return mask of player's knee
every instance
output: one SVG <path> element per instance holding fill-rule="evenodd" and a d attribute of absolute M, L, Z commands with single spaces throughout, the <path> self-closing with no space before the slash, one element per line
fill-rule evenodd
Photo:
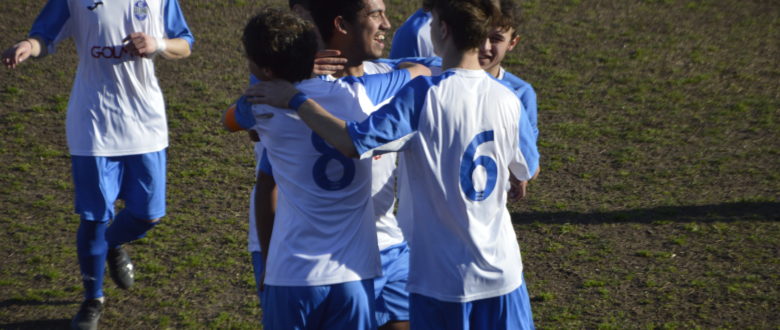
<path fill-rule="evenodd" d="M 148 223 L 151 224 L 156 224 L 160 222 L 162 218 L 154 218 L 156 219 L 144 220 L 143 221 Z"/>

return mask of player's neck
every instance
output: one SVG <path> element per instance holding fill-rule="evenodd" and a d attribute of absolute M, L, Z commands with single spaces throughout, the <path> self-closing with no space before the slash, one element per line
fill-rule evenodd
<path fill-rule="evenodd" d="M 491 75 L 496 78 L 499 78 L 500 70 L 501 66 L 499 65 L 495 65 L 494 67 L 484 70 L 487 72 Z"/>
<path fill-rule="evenodd" d="M 359 77 L 364 75 L 364 70 L 362 62 L 359 63 L 361 64 L 348 65 L 350 64 L 345 65 L 344 69 L 336 72 L 332 76 L 336 78 L 339 78 L 347 76 L 352 76 Z"/>
<path fill-rule="evenodd" d="M 475 49 L 464 51 L 458 51 L 453 49 L 444 54 L 442 58 L 442 69 L 447 70 L 452 68 L 456 68 L 472 70 L 481 70 L 481 67 L 479 63 L 479 51 Z"/>

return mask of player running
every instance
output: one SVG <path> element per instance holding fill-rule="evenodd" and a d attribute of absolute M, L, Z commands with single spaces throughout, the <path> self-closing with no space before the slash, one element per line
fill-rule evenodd
<path fill-rule="evenodd" d="M 13 68 L 30 57 L 39 57 L 53 52 L 61 41 L 72 37 L 79 55 L 79 63 L 68 105 L 66 129 L 75 189 L 75 210 L 81 218 L 76 240 L 78 258 L 84 289 L 84 301 L 71 323 L 73 329 L 96 329 L 104 306 L 103 279 L 107 261 L 112 280 L 122 289 L 129 289 L 134 283 L 134 268 L 122 245 L 145 236 L 147 231 L 157 225 L 166 212 L 165 195 L 168 134 L 163 96 L 154 72 L 153 58 L 179 59 L 189 57 L 194 40 L 176 0 L 100 1 L 50 0 L 37 17 L 27 38 L 6 50 L 1 58 L 4 65 Z M 125 208 L 115 214 L 114 201 L 124 199 Z"/>

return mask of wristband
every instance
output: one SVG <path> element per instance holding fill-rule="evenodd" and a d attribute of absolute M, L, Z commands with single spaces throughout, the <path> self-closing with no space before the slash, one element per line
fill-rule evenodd
<path fill-rule="evenodd" d="M 156 55 L 163 52 L 167 49 L 167 43 L 165 39 L 163 38 L 155 38 L 157 46 L 157 48 L 154 52 L 153 54 Z"/>
<path fill-rule="evenodd" d="M 300 106 L 310 98 L 305 94 L 301 92 L 299 92 L 293 96 L 288 103 L 288 107 L 293 110 L 297 111 Z"/>

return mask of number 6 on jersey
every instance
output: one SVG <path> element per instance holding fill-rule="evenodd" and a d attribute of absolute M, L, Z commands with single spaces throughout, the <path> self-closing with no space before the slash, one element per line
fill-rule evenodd
<path fill-rule="evenodd" d="M 483 144 L 494 140 L 494 130 L 489 130 L 476 135 L 469 144 L 464 153 L 461 161 L 460 172 L 460 181 L 461 189 L 468 198 L 473 201 L 481 201 L 489 197 L 495 187 L 497 180 L 497 165 L 494 159 L 485 155 L 474 158 L 478 147 Z M 478 166 L 484 167 L 487 175 L 487 180 L 484 190 L 478 192 L 475 188 L 473 180 L 473 175 Z"/>

